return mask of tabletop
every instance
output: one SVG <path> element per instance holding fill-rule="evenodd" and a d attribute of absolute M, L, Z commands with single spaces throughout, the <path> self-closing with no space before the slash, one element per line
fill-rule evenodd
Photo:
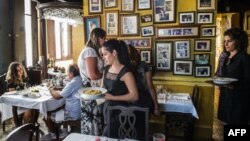
<path fill-rule="evenodd" d="M 21 107 L 29 109 L 37 109 L 43 114 L 46 119 L 47 117 L 47 113 L 48 111 L 52 111 L 60 107 L 65 103 L 65 99 L 64 98 L 59 100 L 54 99 L 50 94 L 48 89 L 47 87 L 37 86 L 37 88 L 39 91 L 40 97 L 35 98 L 33 97 L 23 96 L 25 95 L 20 94 L 20 91 L 15 91 L 11 93 L 7 93 L 1 96 L 0 99 L 0 103 L 9 105 L 14 106 Z M 2 109 L 3 114 L 8 114 L 7 110 L 10 110 L 6 108 L 4 109 Z M 3 106 L 1 107 L 5 107 L 7 106 Z"/>
<path fill-rule="evenodd" d="M 118 139 L 110 138 L 102 136 L 98 136 L 88 135 L 77 133 L 72 133 L 68 135 L 63 141 L 98 141 L 96 140 L 101 141 L 138 141 L 136 140 L 130 139 L 124 138 L 126 139 Z"/>

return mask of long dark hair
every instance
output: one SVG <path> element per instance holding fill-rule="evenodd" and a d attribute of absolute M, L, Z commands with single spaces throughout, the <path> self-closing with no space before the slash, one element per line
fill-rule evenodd
<path fill-rule="evenodd" d="M 9 65 L 6 77 L 6 81 L 9 83 L 19 84 L 23 82 L 24 80 L 28 79 L 27 73 L 25 69 L 22 65 L 21 63 L 17 62 L 13 62 Z M 18 78 L 18 74 L 17 67 L 20 66 L 22 70 L 23 74 L 22 73 L 22 78 L 20 78 L 22 79 Z"/>
<path fill-rule="evenodd" d="M 121 40 L 120 41 L 115 39 L 110 39 L 112 40 L 109 40 L 105 42 L 103 47 L 107 49 L 106 50 L 112 53 L 115 50 L 117 52 L 117 56 L 120 63 L 124 65 L 128 68 L 131 69 L 131 64 L 129 55 L 128 50 L 128 48 L 125 42 Z"/>
<path fill-rule="evenodd" d="M 90 36 L 86 44 L 86 46 L 93 48 L 96 52 L 99 57 L 100 57 L 99 49 L 101 48 L 101 44 L 100 46 L 98 39 L 101 38 L 107 37 L 106 36 L 106 31 L 101 28 L 95 28 L 91 31 Z"/>

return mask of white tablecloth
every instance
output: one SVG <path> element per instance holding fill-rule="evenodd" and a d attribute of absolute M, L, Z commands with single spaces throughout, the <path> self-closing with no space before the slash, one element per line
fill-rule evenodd
<path fill-rule="evenodd" d="M 197 118 L 198 119 L 199 117 L 191 99 L 188 93 L 177 93 L 169 95 L 164 94 L 158 95 L 158 102 L 160 106 L 160 110 L 164 112 L 174 112 L 185 113 L 189 113 L 193 115 L 193 117 Z M 165 95 L 167 96 L 163 97 L 161 97 Z"/>
<path fill-rule="evenodd" d="M 72 133 L 66 137 L 63 141 L 98 141 L 95 139 L 98 139 L 99 137 L 100 141 L 135 141 L 137 140 L 127 139 L 116 139 L 104 137 L 102 136 L 103 137 L 98 136 L 88 135 L 77 133 Z"/>
<path fill-rule="evenodd" d="M 52 111 L 60 107 L 65 103 L 65 99 L 55 100 L 57 99 L 52 98 L 52 96 L 48 94 L 44 93 L 46 92 L 41 90 L 39 92 L 41 95 L 41 97 L 37 98 L 33 98 L 25 96 L 18 94 L 5 94 L 0 97 L 0 103 L 4 103 L 0 108 L 2 107 L 2 109 L 0 109 L 2 111 L 3 115 L 7 115 L 4 117 L 9 117 L 10 119 L 10 108 L 8 107 L 14 106 L 26 108 L 31 109 L 37 109 L 43 114 L 46 119 L 47 117 L 47 113 L 48 111 Z M 5 104 L 9 105 L 9 106 L 3 105 Z M 11 109 L 11 114 L 12 114 L 12 110 Z M 11 115 L 12 118 L 13 115 Z"/>

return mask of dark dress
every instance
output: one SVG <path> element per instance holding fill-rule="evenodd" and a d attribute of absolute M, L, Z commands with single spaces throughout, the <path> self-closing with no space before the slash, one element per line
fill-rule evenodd
<path fill-rule="evenodd" d="M 250 75 L 250 56 L 247 54 L 243 52 L 238 52 L 233 58 L 229 59 L 227 58 L 224 62 L 222 68 L 222 77 L 236 78 L 239 81 L 231 83 L 233 85 L 233 89 L 232 89 L 225 87 L 221 87 L 220 92 L 219 104 L 218 111 L 218 119 L 228 124 L 246 124 L 248 123 L 249 115 L 249 111 L 250 101 L 249 97 Z"/>

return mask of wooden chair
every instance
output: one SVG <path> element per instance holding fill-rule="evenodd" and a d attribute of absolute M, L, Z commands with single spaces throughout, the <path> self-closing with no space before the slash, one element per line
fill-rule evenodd
<path fill-rule="evenodd" d="M 64 129 L 65 127 L 69 133 L 80 133 L 81 131 L 81 121 L 80 119 L 78 120 L 70 120 L 64 121 L 60 123 L 56 123 L 55 133 L 57 138 L 58 140 L 59 138 L 59 136 L 61 127 L 62 125 Z M 70 131 L 68 131 L 68 126 L 70 127 Z"/>
<path fill-rule="evenodd" d="M 29 123 L 27 124 L 25 124 L 17 128 L 11 132 L 9 134 L 5 139 L 5 141 L 32 141 L 33 134 L 36 133 L 36 139 L 37 141 L 39 140 L 39 136 L 38 132 L 39 130 L 39 126 L 34 125 L 36 124 Z"/>
<path fill-rule="evenodd" d="M 167 114 L 166 112 L 166 117 L 165 121 L 166 125 L 166 133 L 168 138 L 179 138 L 183 139 L 187 141 L 191 141 L 193 140 L 194 126 L 195 122 L 195 118 L 190 114 L 179 113 L 173 112 L 168 112 Z M 197 85 L 196 84 L 193 88 L 193 92 L 192 93 L 191 98 L 195 107 L 197 108 L 199 97 L 199 89 Z"/>
<path fill-rule="evenodd" d="M 108 106 L 107 109 L 107 114 L 108 112 L 107 119 L 107 136 L 109 137 L 122 139 L 127 138 L 140 140 L 147 141 L 148 137 L 147 138 L 149 127 L 148 128 L 149 120 L 149 110 L 148 108 L 144 108 L 133 106 L 129 107 L 121 106 Z"/>

